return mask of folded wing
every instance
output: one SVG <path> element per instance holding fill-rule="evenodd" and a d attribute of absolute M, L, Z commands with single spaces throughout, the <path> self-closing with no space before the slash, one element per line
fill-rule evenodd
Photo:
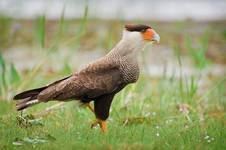
<path fill-rule="evenodd" d="M 65 80 L 62 81 L 57 84 L 50 86 L 39 94 L 38 99 L 42 101 L 55 100 L 80 99 L 94 99 L 102 95 L 108 94 L 112 93 L 120 87 L 123 82 L 123 80 L 118 66 L 117 63 L 109 63 L 109 62 L 105 60 L 101 60 L 96 62 L 89 65 L 78 73 L 73 75 Z"/>

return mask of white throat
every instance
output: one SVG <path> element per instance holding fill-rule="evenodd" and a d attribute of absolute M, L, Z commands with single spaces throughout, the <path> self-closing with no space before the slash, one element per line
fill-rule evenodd
<path fill-rule="evenodd" d="M 117 51 L 118 54 L 122 56 L 130 56 L 137 57 L 137 56 L 140 50 L 141 51 L 144 47 L 145 43 L 142 36 L 140 32 L 132 32 L 125 30 L 124 29 L 123 34 L 121 40 L 119 42 L 112 51 Z"/>

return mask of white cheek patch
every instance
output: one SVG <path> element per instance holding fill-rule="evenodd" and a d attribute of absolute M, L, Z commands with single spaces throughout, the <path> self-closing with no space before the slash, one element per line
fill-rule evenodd
<path fill-rule="evenodd" d="M 140 32 L 131 32 L 130 34 L 130 38 L 137 41 L 142 41 L 143 39 L 143 38 Z"/>
<path fill-rule="evenodd" d="M 143 38 L 140 32 L 134 32 L 136 31 L 132 32 L 128 31 L 124 31 L 123 38 L 131 42 L 142 42 L 143 40 Z"/>
<path fill-rule="evenodd" d="M 134 31 L 134 32 L 124 30 L 122 40 L 121 39 L 122 46 L 126 46 L 126 47 L 122 49 L 129 51 L 129 53 L 142 51 L 144 46 L 146 42 L 145 42 L 141 33 L 139 32 Z"/>

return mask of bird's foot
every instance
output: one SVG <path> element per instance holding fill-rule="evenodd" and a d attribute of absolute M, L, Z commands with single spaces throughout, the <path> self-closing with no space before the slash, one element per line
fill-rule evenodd
<path fill-rule="evenodd" d="M 99 124 L 100 127 L 102 132 L 105 133 L 107 132 L 107 124 L 105 120 L 102 120 L 98 119 L 96 120 L 91 124 L 91 128 L 93 128 L 97 126 Z"/>
<path fill-rule="evenodd" d="M 99 123 L 98 120 L 95 120 L 91 125 L 91 127 L 92 129 L 96 127 Z"/>

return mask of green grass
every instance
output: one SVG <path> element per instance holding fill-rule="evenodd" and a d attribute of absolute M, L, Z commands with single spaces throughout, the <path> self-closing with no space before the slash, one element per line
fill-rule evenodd
<path fill-rule="evenodd" d="M 117 95 L 113 103 L 111 111 L 111 115 L 108 121 L 109 132 L 103 135 L 98 128 L 90 129 L 90 126 L 95 117 L 87 108 L 79 107 L 79 103 L 74 102 L 70 102 L 38 118 L 28 117 L 26 121 L 31 121 L 25 125 L 18 124 L 20 122 L 17 118 L 21 114 L 15 111 L 14 102 L 1 102 L 0 119 L 0 149 L 74 149 L 78 148 L 91 149 L 225 149 L 226 130 L 225 123 L 225 111 L 224 80 L 215 85 L 204 97 L 200 97 L 197 93 L 193 94 L 191 90 L 180 90 L 182 83 L 183 89 L 186 89 L 186 84 L 192 84 L 183 82 L 181 83 L 174 79 L 170 79 L 162 78 L 157 80 L 142 76 L 137 85 L 131 85 Z M 41 104 L 26 111 L 23 115 L 28 114 L 37 114 L 45 108 L 54 104 L 54 101 L 46 104 Z M 178 106 L 182 104 L 189 104 L 189 113 L 185 114 L 179 111 Z M 18 142 L 23 145 L 18 146 L 16 142 Z M 187 114 L 190 120 L 187 119 Z"/>
<path fill-rule="evenodd" d="M 39 17 L 35 20 L 34 31 L 36 38 L 38 42 L 41 46 L 43 49 L 45 46 L 45 31 L 46 33 L 45 28 L 45 23 L 46 25 L 45 21 L 46 22 L 45 16 L 41 16 Z"/>
<path fill-rule="evenodd" d="M 199 40 L 199 42 L 195 42 L 190 39 L 192 39 L 191 36 L 186 36 L 185 39 L 185 46 L 188 50 L 189 54 L 191 57 L 195 65 L 198 69 L 203 69 L 209 65 L 210 64 L 210 60 L 206 59 L 206 56 L 205 56 L 208 49 L 209 39 L 209 37 L 208 32 L 207 32 L 202 35 L 202 36 Z"/>

